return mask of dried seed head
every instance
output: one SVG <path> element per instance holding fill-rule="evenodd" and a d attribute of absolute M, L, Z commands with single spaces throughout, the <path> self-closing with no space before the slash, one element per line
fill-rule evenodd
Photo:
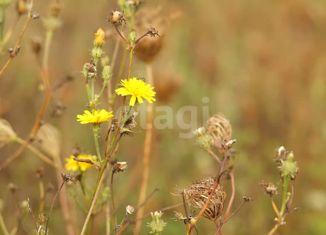
<path fill-rule="evenodd" d="M 224 151 L 227 143 L 231 140 L 232 136 L 232 128 L 230 123 L 224 116 L 220 114 L 217 114 L 208 119 L 206 126 L 207 133 L 212 137 L 212 145 L 216 147 L 219 151 L 220 152 Z"/>
<path fill-rule="evenodd" d="M 261 183 L 261 185 L 264 189 L 267 194 L 272 197 L 275 195 L 279 194 L 278 193 L 277 187 L 274 184 L 270 183 Z"/>
<path fill-rule="evenodd" d="M 121 25 L 125 23 L 125 19 L 123 13 L 117 10 L 113 10 L 115 11 L 112 11 L 110 17 L 109 15 L 108 21 L 114 25 L 117 26 Z"/>
<path fill-rule="evenodd" d="M 203 216 L 208 219 L 214 221 L 218 219 L 222 214 L 224 203 L 226 197 L 226 193 L 221 185 L 216 186 L 216 182 L 213 178 L 209 177 L 202 180 L 193 184 L 189 187 L 184 190 L 184 195 L 186 200 L 192 208 L 197 210 L 201 210 L 205 205 L 210 195 L 211 196 L 206 209 L 205 210 Z"/>
<path fill-rule="evenodd" d="M 116 173 L 123 172 L 127 169 L 128 165 L 128 163 L 124 161 L 118 162 L 120 161 L 116 162 L 115 162 L 113 166 L 113 172 Z"/>
<path fill-rule="evenodd" d="M 162 17 L 161 9 L 155 8 L 146 7 L 141 9 L 137 12 L 136 19 L 137 19 L 136 24 L 136 30 L 138 35 L 147 35 L 137 42 L 135 49 L 135 54 L 137 58 L 146 63 L 152 62 L 157 56 L 161 50 L 163 46 L 164 35 L 166 31 L 167 19 Z M 158 36 L 158 31 L 160 35 Z"/>

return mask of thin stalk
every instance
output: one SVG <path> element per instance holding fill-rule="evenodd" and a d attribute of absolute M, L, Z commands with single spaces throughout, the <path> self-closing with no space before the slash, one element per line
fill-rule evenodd
<path fill-rule="evenodd" d="M 278 223 L 276 224 L 275 224 L 273 228 L 268 232 L 268 235 L 272 235 L 277 231 L 280 226 L 280 224 Z"/>
<path fill-rule="evenodd" d="M 44 53 L 44 57 L 42 65 L 41 76 L 43 82 L 44 88 L 44 98 L 41 106 L 34 121 L 34 123 L 29 135 L 28 140 L 25 140 L 25 144 L 21 145 L 19 149 L 16 150 L 13 154 L 8 157 L 4 163 L 0 165 L 0 171 L 9 165 L 13 161 L 18 158 L 31 143 L 34 139 L 38 131 L 41 126 L 41 122 L 44 117 L 50 101 L 52 93 L 49 80 L 48 61 L 48 57 L 50 46 L 52 39 L 52 33 L 47 33 L 46 38 Z M 24 29 L 20 35 L 15 47 L 15 48 L 19 45 L 23 35 L 29 24 L 29 20 L 25 24 Z M 0 78 L 4 70 L 3 67 L 0 72 Z M 32 19 L 29 14 L 28 19 Z"/>
<path fill-rule="evenodd" d="M 4 7 L 0 7 L 0 40 L 2 43 L 4 35 L 5 19 L 5 12 L 6 8 Z"/>
<path fill-rule="evenodd" d="M 120 139 L 121 138 L 116 139 L 116 138 L 113 139 L 118 141 L 111 142 L 111 144 L 103 162 L 99 173 L 95 188 L 94 195 L 93 193 L 91 204 L 84 222 L 80 235 L 85 235 L 87 230 L 87 227 L 89 223 L 91 216 L 97 200 L 100 190 L 101 187 L 106 175 L 105 172 L 106 172 L 109 161 L 114 153 L 115 153 L 116 147 L 118 143 L 117 143 Z"/>
<path fill-rule="evenodd" d="M 16 51 L 20 48 L 20 47 L 23 37 L 25 33 L 33 18 L 31 14 L 32 13 L 29 13 L 26 20 L 21 32 L 20 33 L 13 48 L 15 52 Z M 0 77 L 2 76 L 4 72 L 8 67 L 10 63 L 11 63 L 15 56 L 9 56 L 7 60 L 0 70 Z M 30 4 L 32 9 L 33 4 L 33 0 L 31 0 Z"/>
<path fill-rule="evenodd" d="M 153 104 L 147 104 L 147 119 L 145 139 L 144 144 L 143 165 L 143 171 L 139 197 L 138 204 L 139 205 L 144 201 L 146 197 L 146 193 L 148 185 L 149 175 L 149 170 L 150 166 L 149 164 L 152 145 L 153 133 Z M 136 216 L 136 223 L 133 234 L 136 235 L 140 234 L 141 226 L 141 220 L 137 220 L 138 218 L 142 218 L 144 213 L 144 208 L 142 207 L 137 211 Z M 149 84 L 153 84 L 153 79 L 152 66 L 149 64 L 146 65 L 148 82 Z"/>
<path fill-rule="evenodd" d="M 2 231 L 3 235 L 10 235 L 10 234 L 5 224 L 2 214 L 0 212 L 0 227 Z"/>
<path fill-rule="evenodd" d="M 235 197 L 235 183 L 234 174 L 232 170 L 229 174 L 230 178 L 231 192 L 230 200 L 229 201 L 225 214 L 226 217 L 228 217 L 230 213 Z"/>
<path fill-rule="evenodd" d="M 99 139 L 99 133 L 100 129 L 99 125 L 94 125 L 93 128 L 93 132 L 95 147 L 98 159 L 101 161 L 102 160 L 100 148 Z"/>
<path fill-rule="evenodd" d="M 86 234 L 87 226 L 89 222 L 94 208 L 100 191 L 100 189 L 105 178 L 105 171 L 107 167 L 108 159 L 106 158 L 103 164 L 100 172 L 98 178 L 98 182 L 97 182 L 94 194 L 92 198 L 92 201 L 89 209 L 81 231 L 80 235 L 84 235 Z"/>
<path fill-rule="evenodd" d="M 51 159 L 41 152 L 36 148 L 33 146 L 29 144 L 24 140 L 18 137 L 17 137 L 13 140 L 16 142 L 22 145 L 26 145 L 27 148 L 33 153 L 41 160 L 53 167 L 59 169 L 60 169 L 60 167 L 54 163 Z"/>
<path fill-rule="evenodd" d="M 128 78 L 130 78 L 132 66 L 133 60 L 134 50 L 134 46 L 132 46 L 129 52 L 129 59 L 128 74 Z M 148 68 L 152 66 L 151 65 L 147 65 L 147 72 L 149 72 L 149 70 L 152 70 Z M 149 76 L 148 79 L 150 80 Z M 150 75 L 151 77 L 153 76 L 151 75 Z"/>
<path fill-rule="evenodd" d="M 288 190 L 290 179 L 290 178 L 291 177 L 287 176 L 283 178 L 282 187 L 282 203 L 280 213 L 281 216 L 283 216 L 285 212 L 287 203 L 288 201 Z"/>

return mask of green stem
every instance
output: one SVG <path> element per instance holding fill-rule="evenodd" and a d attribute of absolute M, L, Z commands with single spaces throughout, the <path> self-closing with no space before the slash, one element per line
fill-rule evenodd
<path fill-rule="evenodd" d="M 8 230 L 5 224 L 2 214 L 0 212 L 0 227 L 4 235 L 10 235 Z"/>
<path fill-rule="evenodd" d="M 100 190 L 101 187 L 106 175 L 105 172 L 107 168 L 109 161 L 114 153 L 114 151 L 118 142 L 119 138 L 116 138 L 116 135 L 120 134 L 117 132 L 113 139 L 116 141 L 111 142 L 111 144 L 108 153 L 105 157 L 104 161 L 102 164 L 98 177 L 96 184 L 95 190 L 93 195 L 91 204 L 89 209 L 81 231 L 80 235 L 85 235 L 87 230 L 87 227 L 89 223 L 91 216 L 97 200 Z"/>
<path fill-rule="evenodd" d="M 1 7 L 0 10 L 0 40 L 2 43 L 4 34 L 5 18 L 5 7 Z"/>
<path fill-rule="evenodd" d="M 84 223 L 80 235 L 84 235 L 86 234 L 87 226 L 89 222 L 94 208 L 100 191 L 101 186 L 105 177 L 105 174 L 104 174 L 107 167 L 108 159 L 106 158 L 103 164 L 99 174 L 95 190 L 93 195 L 91 204 L 89 209 Z"/>
<path fill-rule="evenodd" d="M 94 140 L 97 156 L 100 161 L 102 160 L 100 149 L 99 138 L 99 134 L 100 126 L 98 125 L 93 125 L 93 130 Z"/>
<path fill-rule="evenodd" d="M 288 201 L 288 190 L 290 179 L 290 177 L 289 176 L 285 176 L 284 178 L 283 176 L 282 189 L 282 203 L 280 213 L 281 216 L 283 216 L 285 212 L 287 203 Z"/>

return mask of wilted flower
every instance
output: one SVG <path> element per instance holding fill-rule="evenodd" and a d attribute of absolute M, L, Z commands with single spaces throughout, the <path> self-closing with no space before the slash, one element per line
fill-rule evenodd
<path fill-rule="evenodd" d="M 270 183 L 261 183 L 262 186 L 267 194 L 272 197 L 273 196 L 277 194 L 278 194 L 278 192 L 277 188 L 274 184 Z"/>
<path fill-rule="evenodd" d="M 161 218 L 163 214 L 161 211 L 154 211 L 156 212 L 151 212 L 152 221 L 148 223 L 147 222 L 147 226 L 151 229 L 150 233 L 153 234 L 159 234 L 163 231 L 166 224 Z"/>
<path fill-rule="evenodd" d="M 113 166 L 113 171 L 119 173 L 117 172 L 122 172 L 126 170 L 128 166 L 128 163 L 124 161 L 120 162 L 115 162 Z"/>
<path fill-rule="evenodd" d="M 94 165 L 92 164 L 97 161 L 97 157 L 93 155 L 81 154 L 76 157 L 72 155 L 68 158 L 65 159 L 66 162 L 65 167 L 68 171 L 85 171 Z"/>
<path fill-rule="evenodd" d="M 214 221 L 220 217 L 222 213 L 225 199 L 226 198 L 226 194 L 221 185 L 216 186 L 216 182 L 213 178 L 209 177 L 193 184 L 189 187 L 183 190 L 183 192 L 186 200 L 190 205 L 193 209 L 201 210 L 205 205 L 209 196 L 211 195 L 210 199 L 206 208 L 204 212 L 203 216 L 208 219 Z"/>
<path fill-rule="evenodd" d="M 232 128 L 230 123 L 223 115 L 219 114 L 215 114 L 215 115 L 209 118 L 207 122 L 206 127 L 207 132 L 212 138 L 212 145 L 213 145 L 220 151 L 224 151 L 222 150 L 226 143 L 231 140 L 232 136 Z"/>
<path fill-rule="evenodd" d="M 82 124 L 100 124 L 107 121 L 113 117 L 113 113 L 111 112 L 106 111 L 105 109 L 100 109 L 102 110 L 94 110 L 90 111 L 88 110 L 84 110 L 84 113 L 80 115 L 77 115 L 77 121 L 81 123 Z"/>
<path fill-rule="evenodd" d="M 130 106 L 134 106 L 136 102 L 141 103 L 143 103 L 143 99 L 147 100 L 149 103 L 153 103 L 155 100 L 155 94 L 154 87 L 140 79 L 138 79 L 134 77 L 127 80 L 121 80 L 121 87 L 115 90 L 118 95 L 123 96 L 131 96 L 129 104 Z"/>

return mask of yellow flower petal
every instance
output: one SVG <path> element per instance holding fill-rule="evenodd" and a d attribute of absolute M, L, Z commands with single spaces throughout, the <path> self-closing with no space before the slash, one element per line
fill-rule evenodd
<path fill-rule="evenodd" d="M 97 160 L 96 156 L 93 155 L 81 154 L 76 157 L 72 155 L 68 158 L 65 159 L 66 163 L 65 166 L 66 170 L 71 171 L 85 171 L 90 168 L 91 168 L 93 164 L 86 162 L 81 162 L 83 161 L 81 160 L 85 160 L 93 162 L 96 162 Z M 81 161 L 76 161 L 75 158 L 80 159 Z"/>
<path fill-rule="evenodd" d="M 131 96 L 129 104 L 130 106 L 134 106 L 136 102 L 140 103 L 144 103 L 143 102 L 144 99 L 150 103 L 152 103 L 155 101 L 155 97 L 156 93 L 151 85 L 146 83 L 142 80 L 135 77 L 134 77 L 127 80 L 121 80 L 120 83 L 121 87 L 116 89 L 115 91 L 117 95 L 124 96 Z"/>
<path fill-rule="evenodd" d="M 107 121 L 113 117 L 113 113 L 111 112 L 106 111 L 105 109 L 100 109 L 102 110 L 92 110 L 92 112 L 91 112 L 88 110 L 84 110 L 84 113 L 82 114 L 77 115 L 77 121 L 81 123 L 79 124 L 90 124 L 88 123 L 95 124 L 99 124 Z"/>

